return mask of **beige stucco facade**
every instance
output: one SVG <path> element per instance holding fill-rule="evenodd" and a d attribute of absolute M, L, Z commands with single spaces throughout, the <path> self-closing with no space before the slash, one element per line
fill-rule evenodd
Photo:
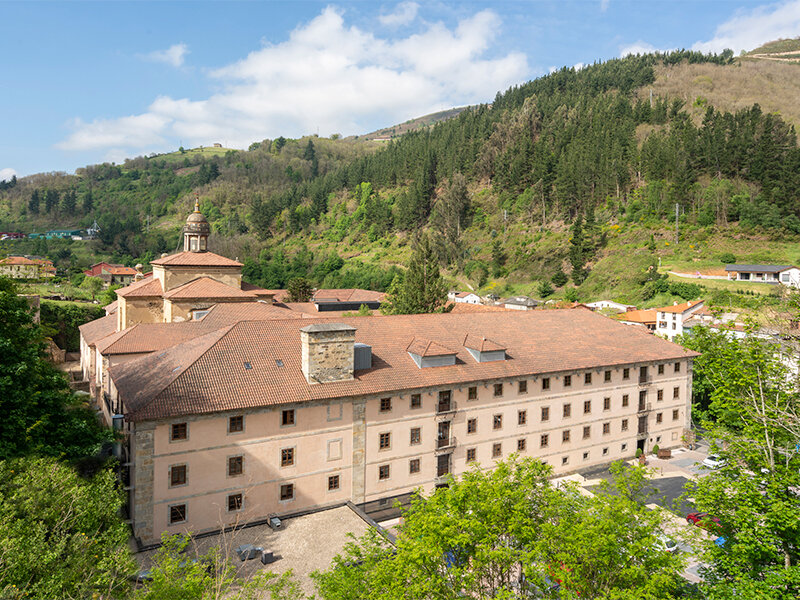
<path fill-rule="evenodd" d="M 306 403 L 129 424 L 134 486 L 131 494 L 134 531 L 144 544 L 155 542 L 162 532 L 208 531 L 265 517 L 272 513 L 287 514 L 348 500 L 360 503 L 396 496 L 420 488 L 427 491 L 446 481 L 447 473 L 458 475 L 470 468 L 468 453 L 485 468 L 515 452 L 547 462 L 558 475 L 634 456 L 638 446 L 649 452 L 656 444 L 662 448 L 678 447 L 690 422 L 691 358 L 676 361 L 557 373 L 520 378 L 466 383 L 459 387 L 410 389 L 393 394 Z M 243 456 L 243 474 L 230 477 L 227 471 L 229 457 Z M 170 468 L 185 466 L 186 484 L 170 485 Z M 170 524 L 170 510 L 174 506 L 185 506 L 186 521 Z M 186 423 L 186 440 L 170 441 L 172 425 Z M 230 417 L 243 416 L 243 432 L 228 432 Z M 228 511 L 228 496 L 242 494 L 242 509 Z M 281 466 L 282 450 L 293 449 L 293 465 Z M 293 484 L 293 498 L 281 500 L 281 485 Z M 294 410 L 294 425 L 283 425 L 282 411 Z M 440 392 L 451 392 L 451 405 L 439 404 Z M 337 488 L 328 490 L 330 476 L 339 476 Z M 450 431 L 440 443 L 440 428 Z"/>
<path fill-rule="evenodd" d="M 153 265 L 153 277 L 160 281 L 165 292 L 173 289 L 200 277 L 208 277 L 238 289 L 241 287 L 241 267 L 180 266 L 168 265 Z"/>

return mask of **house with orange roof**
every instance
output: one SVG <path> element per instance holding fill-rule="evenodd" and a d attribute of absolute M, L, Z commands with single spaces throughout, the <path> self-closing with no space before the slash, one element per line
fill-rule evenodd
<path fill-rule="evenodd" d="M 0 275 L 14 279 L 38 279 L 40 276 L 40 265 L 35 261 L 23 256 L 11 256 L 4 259 L 0 260 Z"/>
<path fill-rule="evenodd" d="M 696 300 L 683 303 L 675 303 L 674 305 L 655 309 L 657 316 L 655 333 L 662 336 L 671 341 L 677 336 L 683 334 L 683 323 L 704 307 L 704 300 Z"/>

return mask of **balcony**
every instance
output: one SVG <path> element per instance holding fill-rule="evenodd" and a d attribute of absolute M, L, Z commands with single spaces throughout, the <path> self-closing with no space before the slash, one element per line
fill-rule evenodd
<path fill-rule="evenodd" d="M 649 376 L 643 376 L 645 377 L 640 376 L 638 382 L 639 386 L 642 387 L 651 385 L 653 380 L 652 376 L 648 375 Z"/>
<path fill-rule="evenodd" d="M 456 411 L 456 403 L 452 400 L 447 401 L 441 401 L 437 403 L 436 410 L 436 416 L 444 418 L 451 418 Z"/>
<path fill-rule="evenodd" d="M 437 438 L 436 443 L 436 454 L 442 454 L 447 453 L 453 451 L 456 444 L 456 440 L 454 436 L 448 436 L 450 437 Z"/>
<path fill-rule="evenodd" d="M 638 406 L 637 413 L 644 413 L 649 411 L 652 410 L 652 403 L 650 402 L 640 402 Z"/>

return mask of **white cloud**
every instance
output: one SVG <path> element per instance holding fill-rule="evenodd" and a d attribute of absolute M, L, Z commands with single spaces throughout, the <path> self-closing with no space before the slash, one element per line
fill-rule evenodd
<path fill-rule="evenodd" d="M 416 2 L 406 1 L 398 4 L 393 11 L 387 14 L 381 15 L 378 18 L 381 24 L 392 27 L 408 25 L 416 18 L 418 12 L 419 6 Z"/>
<path fill-rule="evenodd" d="M 183 65 L 185 57 L 189 52 L 188 47 L 184 42 L 179 44 L 175 44 L 164 50 L 154 51 L 144 55 L 143 58 L 155 62 L 161 62 L 177 68 Z"/>
<path fill-rule="evenodd" d="M 558 69 L 556 66 L 551 66 L 549 67 L 548 68 L 548 73 L 551 74 L 555 73 Z"/>
<path fill-rule="evenodd" d="M 384 39 L 357 27 L 346 25 L 341 10 L 328 6 L 318 16 L 294 30 L 284 42 L 267 45 L 238 61 L 210 73 L 218 92 L 203 100 L 178 99 L 162 96 L 155 99 L 143 114 L 86 122 L 78 119 L 71 123 L 72 133 L 58 145 L 61 149 L 76 150 L 124 148 L 136 153 L 147 152 L 182 139 L 185 146 L 224 141 L 232 147 L 245 147 L 253 141 L 282 135 L 296 137 L 317 131 L 324 137 L 334 132 L 359 133 L 450 107 L 489 101 L 495 93 L 529 76 L 527 58 L 517 51 L 493 59 L 484 56 L 499 33 L 500 21 L 495 13 L 486 9 L 460 21 L 452 30 L 439 23 L 425 25 L 421 31 L 400 39 Z"/>
<path fill-rule="evenodd" d="M 717 27 L 713 39 L 706 41 L 699 41 L 692 46 L 693 50 L 718 53 L 727 48 L 732 49 L 736 55 L 744 50 L 749 51 L 767 42 L 781 38 L 792 38 L 800 35 L 800 0 L 792 0 L 759 7 L 749 10 L 739 10 L 729 19 Z"/>
<path fill-rule="evenodd" d="M 11 168 L 2 168 L 0 171 L 0 181 L 9 181 L 17 174 L 15 170 Z"/>
<path fill-rule="evenodd" d="M 572 66 L 575 71 L 579 71 L 583 69 L 586 65 L 582 62 L 579 62 Z"/>
<path fill-rule="evenodd" d="M 607 12 L 605 11 L 609 8 L 610 0 L 601 0 L 600 3 L 600 8 L 601 12 Z"/>

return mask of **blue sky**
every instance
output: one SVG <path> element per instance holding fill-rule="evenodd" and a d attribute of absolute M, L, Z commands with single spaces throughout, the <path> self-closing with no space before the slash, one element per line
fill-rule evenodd
<path fill-rule="evenodd" d="M 705 51 L 746 50 L 775 38 L 800 36 L 800 0 L 769 2 L 729 0 L 666 1 L 564 0 L 371 2 L 367 1 L 316 2 L 306 1 L 128 2 L 0 2 L 0 62 L 3 78 L 0 94 L 0 179 L 43 171 L 71 171 L 85 165 L 216 142 L 240 149 L 265 138 L 364 133 L 443 108 L 490 101 L 497 91 L 547 73 L 551 69 L 618 57 L 627 52 L 686 47 Z"/>

